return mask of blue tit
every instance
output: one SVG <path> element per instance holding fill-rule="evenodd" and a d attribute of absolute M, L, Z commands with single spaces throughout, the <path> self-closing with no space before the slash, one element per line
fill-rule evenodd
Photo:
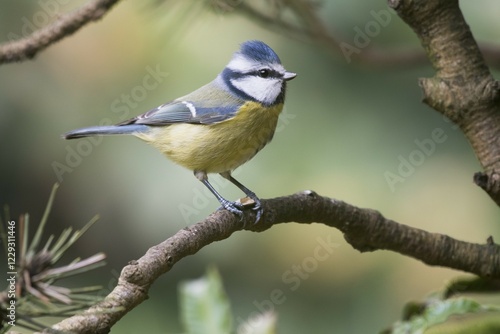
<path fill-rule="evenodd" d="M 272 139 L 285 98 L 286 82 L 296 77 L 296 73 L 286 71 L 276 53 L 264 42 L 252 40 L 243 43 L 225 68 L 214 80 L 189 94 L 166 103 L 141 115 L 115 125 L 90 127 L 73 130 L 63 135 L 66 140 L 96 135 L 133 135 L 154 146 L 176 163 L 193 171 L 195 176 L 213 193 L 224 209 L 241 216 L 243 208 L 241 203 L 229 201 L 222 197 L 208 181 L 207 173 L 218 173 L 242 190 L 254 203 L 253 208 L 256 212 L 256 223 L 261 218 L 262 210 L 261 203 L 257 195 L 231 176 L 231 172 L 252 158 Z"/>

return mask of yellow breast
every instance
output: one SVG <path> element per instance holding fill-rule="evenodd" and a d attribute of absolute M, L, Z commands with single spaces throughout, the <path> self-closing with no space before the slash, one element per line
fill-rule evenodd
<path fill-rule="evenodd" d="M 233 118 L 217 123 L 208 125 L 186 124 L 177 124 L 161 127 L 153 127 L 151 131 L 137 136 L 153 145 L 173 161 L 191 170 L 204 171 L 208 173 L 217 173 L 233 170 L 250 159 L 272 139 L 283 104 L 264 109 L 261 104 L 254 102 L 246 102 Z"/>

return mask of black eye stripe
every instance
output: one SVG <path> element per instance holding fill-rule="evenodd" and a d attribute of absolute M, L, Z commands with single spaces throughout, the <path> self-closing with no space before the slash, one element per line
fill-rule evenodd
<path fill-rule="evenodd" d="M 249 72 L 245 74 L 250 75 L 266 78 L 281 78 L 282 76 L 279 72 L 272 69 L 267 68 L 264 68 Z"/>
<path fill-rule="evenodd" d="M 265 69 L 268 73 L 269 74 L 265 77 L 267 78 L 274 78 L 281 79 L 283 78 L 283 74 L 277 71 L 270 68 L 262 68 L 247 72 L 240 72 L 227 68 L 223 71 L 224 78 L 239 79 L 245 77 L 254 76 L 259 77 L 263 77 L 260 72 Z"/>

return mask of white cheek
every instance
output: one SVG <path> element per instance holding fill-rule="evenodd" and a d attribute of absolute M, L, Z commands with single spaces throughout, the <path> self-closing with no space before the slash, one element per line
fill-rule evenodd
<path fill-rule="evenodd" d="M 281 81 L 278 79 L 262 78 L 253 76 L 251 77 L 242 78 L 234 80 L 231 80 L 231 82 L 234 86 L 248 95 L 252 97 L 256 100 L 268 104 L 272 104 L 276 99 L 281 92 Z"/>

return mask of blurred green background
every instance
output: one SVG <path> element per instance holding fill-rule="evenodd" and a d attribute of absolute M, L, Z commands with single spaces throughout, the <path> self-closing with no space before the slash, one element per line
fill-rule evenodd
<path fill-rule="evenodd" d="M 111 290 L 122 267 L 130 260 L 139 258 L 147 249 L 212 212 L 218 205 L 191 172 L 173 164 L 151 147 L 132 137 L 116 137 L 93 141 L 63 141 L 59 135 L 71 129 L 132 117 L 189 92 L 216 77 L 243 40 L 260 39 L 269 44 L 279 55 L 286 68 L 299 74 L 289 85 L 284 115 L 271 145 L 234 174 L 262 198 L 271 198 L 307 189 L 363 207 L 374 208 L 398 222 L 472 242 L 484 243 L 488 235 L 499 236 L 498 209 L 483 191 L 472 183 L 472 174 L 481 169 L 464 135 L 435 111 L 421 103 L 422 94 L 416 79 L 434 74 L 428 63 L 395 68 L 361 65 L 333 55 L 320 45 L 296 41 L 260 27 L 235 11 L 226 13 L 186 1 L 146 2 L 119 2 L 102 21 L 89 25 L 39 54 L 34 60 L 0 66 L 0 149 L 1 154 L 0 203 L 9 205 L 13 218 L 30 211 L 32 222 L 39 222 L 53 183 L 62 180 L 50 221 L 50 230 L 57 234 L 67 226 L 81 227 L 98 212 L 100 220 L 68 254 L 68 261 L 77 256 L 86 257 L 103 250 L 108 256 L 108 266 L 80 278 L 87 284 L 100 284 Z M 275 289 L 283 290 L 285 301 L 275 306 L 280 333 L 374 333 L 397 320 L 406 301 L 422 299 L 462 273 L 446 269 L 429 267 L 411 258 L 384 251 L 361 254 L 349 246 L 338 231 L 321 225 L 283 224 L 263 233 L 238 232 L 227 240 L 210 245 L 195 255 L 185 259 L 154 284 L 149 299 L 130 313 L 113 328 L 111 333 L 179 333 L 177 283 L 202 275 L 209 264 L 214 264 L 220 271 L 237 319 L 245 319 L 259 308 Z M 3 42 L 30 32 L 33 27 L 42 26 L 85 2 L 47 1 L 3 1 L 0 12 L 0 37 Z M 370 11 L 388 10 L 384 1 L 337 1 L 322 2 L 320 14 L 329 28 L 352 46 L 356 32 L 374 19 Z M 464 13 L 478 41 L 498 42 L 500 27 L 500 3 L 493 0 L 461 4 Z M 392 11 L 391 22 L 369 41 L 381 48 L 420 48 L 417 40 L 408 27 Z M 441 129 L 445 140 L 416 164 L 413 171 L 392 186 L 386 181 L 387 172 L 397 174 L 401 161 L 419 157 L 416 141 L 429 141 L 434 130 Z M 321 240 L 331 240 L 337 247 L 324 261 L 318 261 L 296 286 L 284 280 L 294 266 L 309 265 Z M 241 193 L 215 175 L 211 178 L 226 198 L 241 198 Z M 151 71 L 159 73 L 154 88 L 143 83 Z M 77 286 L 79 277 L 67 282 Z"/>

